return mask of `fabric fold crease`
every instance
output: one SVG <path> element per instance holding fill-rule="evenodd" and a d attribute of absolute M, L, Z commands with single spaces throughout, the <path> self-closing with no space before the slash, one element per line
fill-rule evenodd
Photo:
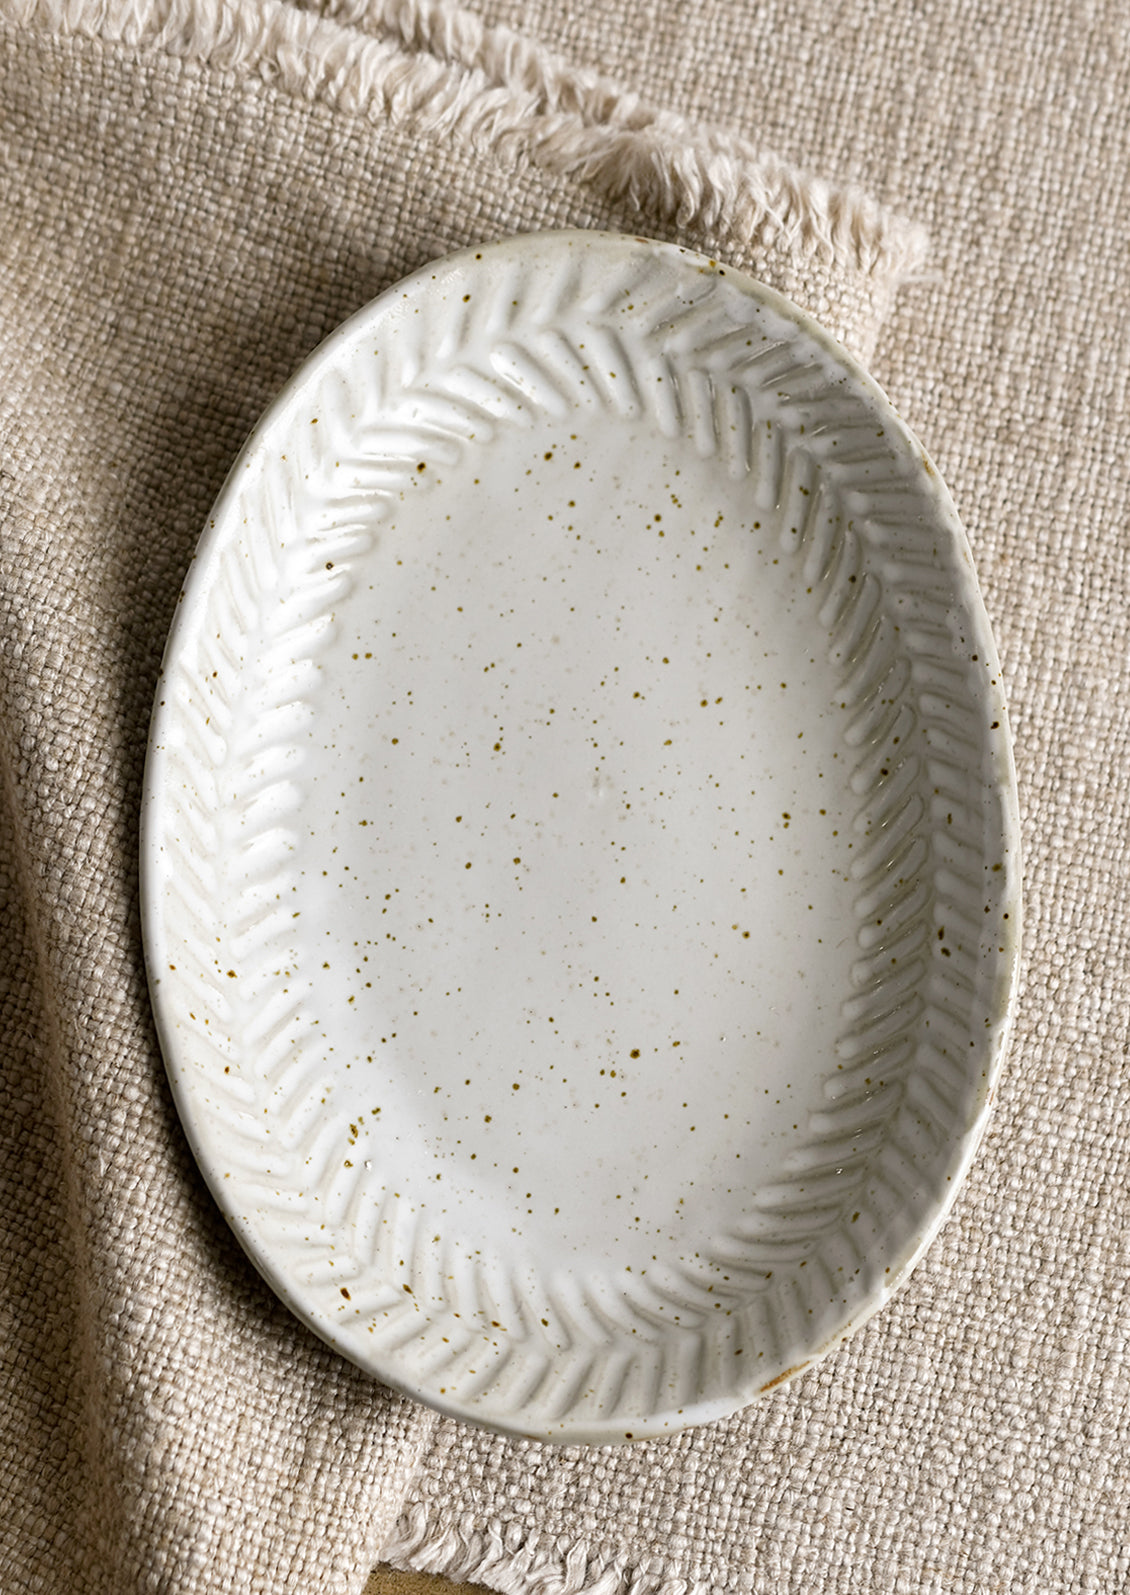
<path fill-rule="evenodd" d="M 816 180 L 719 128 L 702 129 L 444 4 L 326 7 L 323 15 L 275 0 L 0 0 L 0 612 L 1 924 L 4 1071 L 0 1075 L 0 1166 L 6 1197 L 0 1352 L 11 1391 L 0 1414 L 0 1488 L 19 1508 L 0 1530 L 0 1584 L 121 1595 L 132 1590 L 357 1590 L 392 1533 L 437 1424 L 434 1415 L 369 1380 L 316 1341 L 261 1284 L 207 1194 L 172 1109 L 147 1002 L 137 906 L 137 828 L 146 733 L 165 635 L 209 507 L 255 418 L 308 352 L 352 311 L 436 254 L 510 233 L 573 226 L 644 232 L 723 256 L 804 305 L 859 354 L 867 351 L 900 282 L 921 263 L 921 233 L 849 188 Z M 613 1575 L 574 1544 L 563 1558 L 578 1578 Z M 539 1553 L 524 1565 L 552 1591 L 556 1564 Z"/>

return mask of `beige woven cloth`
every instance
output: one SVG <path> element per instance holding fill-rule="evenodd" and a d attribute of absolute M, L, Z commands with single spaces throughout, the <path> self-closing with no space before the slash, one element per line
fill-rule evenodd
<path fill-rule="evenodd" d="M 1130 684 L 1127 381 L 1130 376 L 1130 61 L 1119 1 L 741 7 L 726 0 L 592 0 L 585 8 L 491 0 L 477 18 L 436 6 L 343 0 L 323 14 L 268 0 L 0 0 L 0 935 L 0 1313 L 0 1590 L 49 1592 L 360 1591 L 378 1560 L 539 1594 L 1112 1592 L 1130 1587 L 1130 1072 L 1126 1071 Z M 725 1424 L 626 1451 L 552 1451 L 439 1421 L 346 1366 L 289 1317 L 247 1265 L 192 1165 L 166 1089 L 144 990 L 137 914 L 136 827 L 146 726 L 163 639 L 199 527 L 246 430 L 301 357 L 344 316 L 412 266 L 470 240 L 568 224 L 673 236 L 742 264 L 799 300 L 866 356 L 943 469 L 969 528 L 1009 682 L 1026 824 L 1027 950 L 1017 1030 L 993 1125 L 951 1222 L 898 1301 L 829 1361 Z M 920 235 L 860 192 L 928 225 L 934 248 L 925 274 Z M 518 24 L 552 51 L 496 31 Z"/>

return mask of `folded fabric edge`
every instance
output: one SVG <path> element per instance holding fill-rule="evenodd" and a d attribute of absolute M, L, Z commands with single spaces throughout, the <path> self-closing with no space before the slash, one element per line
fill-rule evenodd
<path fill-rule="evenodd" d="M 515 1525 L 477 1522 L 471 1518 L 433 1517 L 419 1503 L 403 1512 L 395 1535 L 380 1552 L 380 1561 L 396 1569 L 440 1576 L 457 1583 L 480 1583 L 505 1595 L 718 1595 L 711 1585 L 687 1579 L 682 1573 L 653 1559 L 648 1566 L 632 1564 L 625 1556 L 603 1557 L 581 1543 L 560 1543 L 538 1534 L 523 1538 Z"/>
<path fill-rule="evenodd" d="M 478 15 L 449 0 L 293 0 L 299 6 L 377 36 L 395 37 L 406 47 L 483 74 L 492 83 L 531 98 L 531 108 L 542 118 L 573 116 L 583 127 L 622 137 L 609 147 L 607 167 L 592 174 L 612 199 L 630 195 L 634 183 L 680 226 L 697 224 L 710 233 L 749 238 L 765 221 L 781 230 L 788 245 L 819 251 L 830 263 L 886 279 L 892 288 L 922 270 L 929 244 L 924 229 L 878 203 L 857 186 L 826 181 L 755 145 L 734 129 L 700 125 L 652 104 L 607 77 L 569 63 L 534 41 L 506 27 L 487 26 Z M 666 183 L 654 184 L 666 160 L 669 165 Z M 633 170 L 642 156 L 643 170 Z"/>
<path fill-rule="evenodd" d="M 606 201 L 627 205 L 645 229 L 649 220 L 711 242 L 773 246 L 868 279 L 885 296 L 921 269 L 927 248 L 924 232 L 855 188 L 818 178 L 724 130 L 703 128 L 655 108 L 600 76 L 568 65 L 510 30 L 486 27 L 477 16 L 446 0 L 317 0 L 288 4 L 275 0 L 0 0 L 0 22 L 166 54 L 228 72 L 265 79 L 279 89 L 376 121 L 383 116 L 420 134 L 459 139 L 511 167 L 522 157 L 552 174 L 576 181 Z"/>

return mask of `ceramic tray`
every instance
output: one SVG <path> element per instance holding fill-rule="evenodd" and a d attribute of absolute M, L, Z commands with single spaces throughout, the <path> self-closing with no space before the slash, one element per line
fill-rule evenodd
<path fill-rule="evenodd" d="M 176 1100 L 197 1159 L 241 1243 L 280 1296 L 325 1340 L 374 1375 L 448 1413 L 545 1440 L 617 1443 L 728 1414 L 834 1347 L 903 1280 L 947 1211 L 982 1128 L 1005 1038 L 1018 930 L 1015 795 L 998 665 L 962 530 L 935 470 L 867 375 L 792 305 L 726 267 L 651 241 L 575 233 L 516 239 L 442 260 L 390 290 L 327 340 L 272 406 L 234 467 L 199 545 L 168 646 L 153 723 L 144 803 L 143 908 L 153 1002 Z"/>

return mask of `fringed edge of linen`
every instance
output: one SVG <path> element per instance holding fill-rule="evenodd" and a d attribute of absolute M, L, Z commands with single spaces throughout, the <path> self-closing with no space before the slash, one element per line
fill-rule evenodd
<path fill-rule="evenodd" d="M 856 188 L 813 175 L 729 130 L 702 126 L 651 105 L 597 74 L 578 69 L 510 30 L 491 26 L 448 0 L 219 0 L 0 0 L 0 22 L 164 53 L 228 72 L 257 76 L 279 89 L 378 122 L 386 118 L 421 134 L 459 141 L 512 166 L 525 159 L 653 222 L 738 247 L 755 242 L 856 273 L 888 293 L 921 272 L 927 247 L 923 231 Z"/>

